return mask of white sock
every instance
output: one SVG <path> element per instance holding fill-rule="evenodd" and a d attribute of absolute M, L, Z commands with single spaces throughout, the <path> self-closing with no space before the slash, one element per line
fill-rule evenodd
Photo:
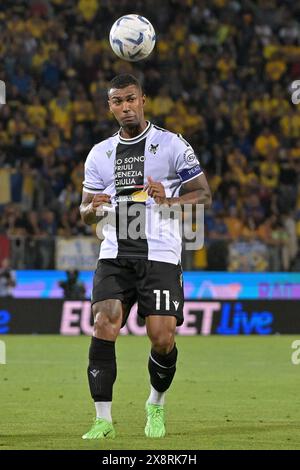
<path fill-rule="evenodd" d="M 146 403 L 159 405 L 163 406 L 164 405 L 165 397 L 165 392 L 158 392 L 156 389 L 155 390 L 151 384 L 151 389 L 149 397 Z"/>
<path fill-rule="evenodd" d="M 112 422 L 111 411 L 112 402 L 95 402 L 96 413 L 96 417 L 105 419 L 110 422 Z"/>

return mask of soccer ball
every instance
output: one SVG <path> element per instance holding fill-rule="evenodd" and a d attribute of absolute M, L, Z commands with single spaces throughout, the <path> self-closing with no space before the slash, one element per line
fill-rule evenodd
<path fill-rule="evenodd" d="M 110 31 L 109 39 L 112 49 L 119 58 L 132 62 L 145 59 L 152 51 L 155 45 L 156 39 L 155 31 L 151 23 L 145 17 L 134 14 L 130 14 L 121 17 L 114 23 Z"/>

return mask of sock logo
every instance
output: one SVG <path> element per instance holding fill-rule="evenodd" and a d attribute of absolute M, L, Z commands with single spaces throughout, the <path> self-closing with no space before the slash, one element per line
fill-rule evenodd
<path fill-rule="evenodd" d="M 167 376 L 168 375 L 164 374 L 157 372 L 157 375 L 161 378 L 159 379 L 163 379 L 167 377 Z"/>
<path fill-rule="evenodd" d="M 180 302 L 176 301 L 172 301 L 177 312 L 179 305 Z"/>
<path fill-rule="evenodd" d="M 95 369 L 91 370 L 90 372 L 94 378 L 96 378 L 100 371 Z"/>

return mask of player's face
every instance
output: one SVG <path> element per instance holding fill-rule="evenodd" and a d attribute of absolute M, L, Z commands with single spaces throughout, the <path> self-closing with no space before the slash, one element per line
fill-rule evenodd
<path fill-rule="evenodd" d="M 130 85 L 121 89 L 111 88 L 109 95 L 109 107 L 111 111 L 120 125 L 120 126 L 130 128 L 138 127 L 142 123 L 144 119 L 144 109 L 145 97 L 142 93 L 140 89 L 134 85 Z"/>

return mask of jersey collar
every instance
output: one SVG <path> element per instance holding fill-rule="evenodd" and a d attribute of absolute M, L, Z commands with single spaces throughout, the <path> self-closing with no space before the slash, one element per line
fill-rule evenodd
<path fill-rule="evenodd" d="M 121 131 L 121 129 L 119 130 L 118 135 L 119 141 L 120 143 L 129 145 L 134 144 L 141 141 L 142 140 L 147 136 L 152 126 L 151 122 L 148 122 L 147 126 L 142 133 L 137 136 L 133 138 L 124 138 L 120 135 Z"/>

